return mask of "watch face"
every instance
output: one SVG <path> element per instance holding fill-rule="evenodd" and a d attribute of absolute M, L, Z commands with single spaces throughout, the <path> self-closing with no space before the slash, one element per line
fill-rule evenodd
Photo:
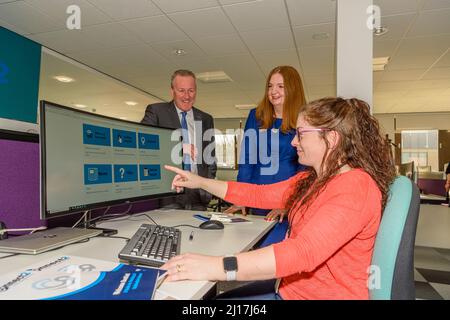
<path fill-rule="evenodd" d="M 234 257 L 225 257 L 223 258 L 224 270 L 227 271 L 238 271 L 237 258 L 233 256 Z"/>

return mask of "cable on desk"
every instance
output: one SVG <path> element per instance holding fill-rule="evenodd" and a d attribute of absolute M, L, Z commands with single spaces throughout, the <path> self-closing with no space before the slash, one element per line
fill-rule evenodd
<path fill-rule="evenodd" d="M 174 228 L 179 227 L 184 227 L 182 226 L 186 227 L 190 227 L 193 228 L 200 229 L 200 227 L 191 225 L 183 224 L 180 225 L 172 226 L 170 227 Z"/>
<path fill-rule="evenodd" d="M 130 238 L 119 236 L 98 236 L 96 237 L 109 238 L 113 238 L 124 239 L 128 242 L 130 239 Z"/>

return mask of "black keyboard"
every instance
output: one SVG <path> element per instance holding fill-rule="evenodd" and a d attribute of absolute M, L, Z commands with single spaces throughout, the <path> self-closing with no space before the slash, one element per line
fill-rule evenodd
<path fill-rule="evenodd" d="M 179 254 L 180 250 L 181 236 L 181 231 L 175 228 L 158 225 L 142 224 L 119 254 L 119 258 L 129 262 L 157 267 L 162 265 L 172 257 Z"/>

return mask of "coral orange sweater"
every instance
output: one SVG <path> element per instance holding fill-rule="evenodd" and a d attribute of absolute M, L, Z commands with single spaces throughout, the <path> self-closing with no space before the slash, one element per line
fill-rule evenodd
<path fill-rule="evenodd" d="M 283 299 L 368 299 L 368 275 L 375 239 L 381 216 L 381 193 L 375 182 L 367 173 L 360 169 L 354 169 L 334 177 L 305 212 L 301 214 L 298 210 L 294 210 L 290 217 L 291 231 L 284 241 L 273 245 L 276 262 L 276 278 L 282 278 L 279 292 Z M 305 173 L 300 173 L 288 180 L 270 185 L 254 185 L 245 183 L 229 182 L 225 200 L 237 205 L 270 209 L 284 207 L 285 202 L 297 180 L 305 177 Z"/>

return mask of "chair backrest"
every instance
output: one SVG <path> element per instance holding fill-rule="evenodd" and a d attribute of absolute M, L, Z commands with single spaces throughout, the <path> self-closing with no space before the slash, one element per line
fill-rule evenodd
<path fill-rule="evenodd" d="M 426 172 L 431 172 L 432 170 L 431 166 L 429 165 L 425 166 L 417 166 L 417 170 L 419 173 Z"/>
<path fill-rule="evenodd" d="M 381 220 L 375 243 L 371 266 L 371 273 L 369 277 L 369 298 L 375 300 L 415 300 L 414 269 L 414 248 L 417 224 L 420 205 L 420 196 L 418 188 L 413 182 L 404 176 L 398 176 L 394 181 L 390 188 L 390 195 Z"/>

